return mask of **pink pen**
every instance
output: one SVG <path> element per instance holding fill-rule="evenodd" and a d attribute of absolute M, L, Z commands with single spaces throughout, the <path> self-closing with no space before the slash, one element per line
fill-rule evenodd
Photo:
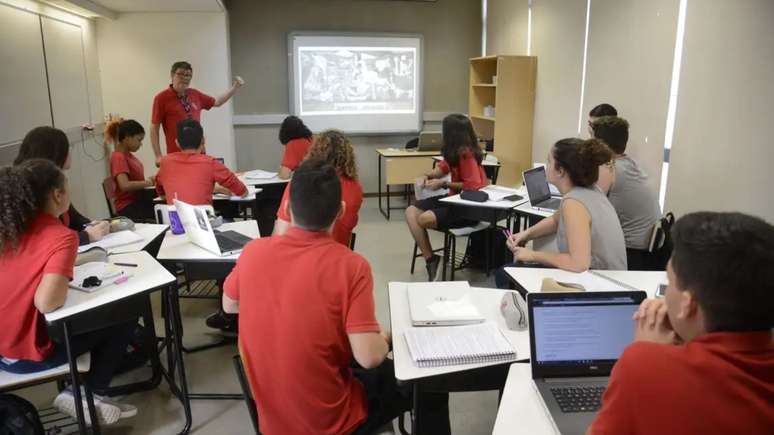
<path fill-rule="evenodd" d="M 114 284 L 120 284 L 126 282 L 130 277 L 130 275 L 125 275 L 117 279 L 112 283 Z"/>

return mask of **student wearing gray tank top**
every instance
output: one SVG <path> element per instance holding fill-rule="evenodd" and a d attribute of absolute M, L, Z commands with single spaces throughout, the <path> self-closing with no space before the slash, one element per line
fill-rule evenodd
<path fill-rule="evenodd" d="M 627 266 L 623 232 L 614 209 L 606 197 L 596 186 L 599 173 L 599 166 L 610 161 L 612 153 L 604 143 L 595 139 L 586 140 L 572 138 L 559 140 L 551 149 L 546 165 L 548 182 L 556 185 L 563 197 L 559 210 L 550 217 L 544 219 L 537 224 L 510 237 L 505 243 L 514 254 L 514 262 L 533 263 L 575 272 L 581 272 L 590 269 L 625 270 Z M 523 246 L 530 240 L 556 233 L 559 253 L 534 251 Z M 496 274 L 497 287 L 509 288 L 509 279 L 502 268 Z"/>

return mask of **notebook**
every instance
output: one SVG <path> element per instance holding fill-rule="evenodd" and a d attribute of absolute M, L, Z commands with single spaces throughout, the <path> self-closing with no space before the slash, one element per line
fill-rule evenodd
<path fill-rule="evenodd" d="M 485 322 L 479 324 L 459 326 L 424 328 L 414 328 L 406 330 L 404 334 L 412 360 L 417 367 L 433 367 L 453 365 L 495 362 L 507 362 L 516 358 L 516 351 L 508 340 L 493 322 Z"/>
<path fill-rule="evenodd" d="M 127 278 L 131 275 L 116 265 L 105 262 L 90 262 L 74 267 L 73 280 L 69 283 L 68 287 L 87 292 L 93 292 L 113 284 L 118 280 L 122 278 Z M 101 284 L 94 286 L 84 286 L 84 280 L 92 276 L 100 280 Z"/>
<path fill-rule="evenodd" d="M 79 246 L 78 251 L 80 253 L 94 247 L 100 247 L 108 251 L 113 248 L 139 242 L 144 240 L 143 237 L 131 230 L 125 230 L 107 234 L 101 239 L 95 242 L 85 245 Z"/>
<path fill-rule="evenodd" d="M 265 171 L 260 169 L 256 170 L 249 171 L 244 173 L 245 178 L 252 179 L 270 179 L 274 178 L 279 174 L 276 172 Z"/>
<path fill-rule="evenodd" d="M 415 182 L 415 196 L 416 200 L 422 200 L 438 196 L 445 196 L 449 194 L 449 189 L 442 189 L 432 190 L 424 187 L 425 178 L 418 178 Z M 447 175 L 439 179 L 443 181 L 451 182 L 451 174 L 447 174 Z"/>

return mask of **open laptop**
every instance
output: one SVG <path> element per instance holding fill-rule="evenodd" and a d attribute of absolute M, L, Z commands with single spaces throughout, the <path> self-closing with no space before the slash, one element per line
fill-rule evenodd
<path fill-rule="evenodd" d="M 254 239 L 252 239 L 235 231 L 214 231 L 205 210 L 191 205 L 175 199 L 174 204 L 182 225 L 191 242 L 196 245 L 208 251 L 220 256 L 226 256 L 241 252 L 245 245 Z"/>
<path fill-rule="evenodd" d="M 531 352 L 531 370 L 534 384 L 552 418 L 557 430 L 563 435 L 584 434 L 601 405 L 601 399 L 613 366 L 627 345 L 633 341 L 635 326 L 632 316 L 646 296 L 644 291 L 591 291 L 582 293 L 529 293 L 527 298 Z"/>
<path fill-rule="evenodd" d="M 413 326 L 454 326 L 481 323 L 485 320 L 470 298 L 471 289 L 466 281 L 452 281 L 450 282 L 415 283 L 407 283 L 407 296 L 409 304 L 410 316 Z"/>
<path fill-rule="evenodd" d="M 552 196 L 546 177 L 545 171 L 545 167 L 541 166 L 524 171 L 523 176 L 527 190 L 531 206 L 536 209 L 548 211 L 556 211 L 559 207 L 561 202 L 561 198 Z"/>
<path fill-rule="evenodd" d="M 442 146 L 443 140 L 442 132 L 436 131 L 424 131 L 419 133 L 419 138 L 417 147 L 417 151 L 437 151 L 441 150 Z"/>

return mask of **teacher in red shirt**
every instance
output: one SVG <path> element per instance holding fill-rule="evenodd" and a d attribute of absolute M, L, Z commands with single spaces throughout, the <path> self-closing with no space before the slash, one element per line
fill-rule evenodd
<path fill-rule="evenodd" d="M 168 154 L 180 151 L 176 143 L 176 126 L 179 121 L 189 119 L 200 121 L 201 111 L 221 106 L 229 100 L 243 83 L 241 79 L 237 78 L 229 89 L 223 94 L 215 98 L 189 86 L 192 79 L 192 67 L 190 63 L 183 61 L 178 61 L 171 66 L 171 83 L 167 88 L 156 95 L 153 101 L 151 125 L 150 131 L 151 143 L 155 156 L 156 164 L 158 168 L 162 155 L 159 140 L 159 127 L 163 127 Z"/>

